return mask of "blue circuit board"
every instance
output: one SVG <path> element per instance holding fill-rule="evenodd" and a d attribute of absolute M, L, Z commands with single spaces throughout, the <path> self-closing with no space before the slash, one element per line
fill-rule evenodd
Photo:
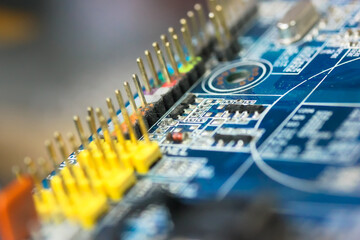
<path fill-rule="evenodd" d="M 276 23 L 296 1 L 259 1 L 257 16 L 250 21 L 237 39 L 243 47 L 237 58 L 230 62 L 210 62 L 208 70 L 178 102 L 149 130 L 150 138 L 159 142 L 164 156 L 146 175 L 140 176 L 140 180 L 99 224 L 98 230 L 111 225 L 136 201 L 148 195 L 159 186 L 190 202 L 202 199 L 222 199 L 234 196 L 251 199 L 264 193 L 270 193 L 277 203 L 276 211 L 285 217 L 301 233 L 302 239 L 358 239 L 360 218 L 360 46 L 353 43 L 360 41 L 360 33 L 350 39 L 345 37 L 347 30 L 360 29 L 360 4 L 355 1 L 339 0 L 319 1 L 313 2 L 322 18 L 301 40 L 289 45 L 279 44 Z M 162 239 L 170 227 L 165 210 L 153 208 L 141 214 L 130 223 L 126 231 L 122 233 L 123 239 Z M 229 112 L 225 107 L 232 104 L 263 105 L 263 111 L 250 113 Z M 195 99 L 176 120 L 168 116 L 188 96 L 194 94 Z M 252 137 L 252 141 L 217 141 L 215 135 L 244 134 Z M 186 138 L 181 142 L 171 142 L 167 136 L 170 132 L 186 134 Z M 228 77 L 235 75 L 234 80 Z"/>
<path fill-rule="evenodd" d="M 252 197 L 264 192 L 270 192 L 278 200 L 279 211 L 303 232 L 305 239 L 357 239 L 360 219 L 360 119 L 360 49 L 345 43 L 342 37 L 347 29 L 359 28 L 360 5 L 350 1 L 320 1 L 316 3 L 319 11 L 326 20 L 326 24 L 319 23 L 300 41 L 290 45 L 278 44 L 276 23 L 285 11 L 280 12 L 275 9 L 288 9 L 295 3 L 292 1 L 267 1 L 259 3 L 258 17 L 249 24 L 238 40 L 244 47 L 235 61 L 216 64 L 211 72 L 207 72 L 183 98 L 191 93 L 196 95 L 196 102 L 175 121 L 166 115 L 154 126 L 150 129 L 151 138 L 160 142 L 165 157 L 130 192 L 124 200 L 129 202 L 146 194 L 152 185 L 160 185 L 183 198 L 190 199 L 221 199 L 231 196 Z M 261 114 L 245 116 L 227 113 L 223 106 L 235 103 L 264 105 L 265 109 Z M 247 144 L 227 143 L 214 141 L 214 134 L 234 131 L 246 132 L 256 139 Z M 187 133 L 189 137 L 183 143 L 172 143 L 167 140 L 166 135 L 175 132 Z M 139 233 L 144 234 L 144 230 L 140 223 L 126 234 L 127 239 L 137 239 Z M 229 74 L 245 72 L 250 73 L 241 80 L 234 81 L 224 80 Z"/>

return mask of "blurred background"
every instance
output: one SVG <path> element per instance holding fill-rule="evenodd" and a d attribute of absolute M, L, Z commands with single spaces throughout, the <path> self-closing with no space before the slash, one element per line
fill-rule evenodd
<path fill-rule="evenodd" d="M 151 50 L 151 42 L 160 41 L 159 36 L 171 26 L 178 28 L 180 18 L 198 2 L 204 5 L 204 1 L 178 0 L 75 0 L 1 0 L 0 5 L 0 115 L 1 119 L 0 130 L 0 186 L 12 179 L 11 166 L 22 164 L 25 155 L 36 159 L 41 156 L 46 157 L 44 139 L 53 139 L 53 131 L 58 130 L 65 134 L 70 131 L 75 132 L 72 116 L 78 113 L 84 121 L 87 106 L 105 107 L 105 97 L 114 97 L 114 90 L 122 87 L 123 81 L 131 81 L 131 73 L 138 73 L 136 58 L 143 57 L 145 48 Z"/>

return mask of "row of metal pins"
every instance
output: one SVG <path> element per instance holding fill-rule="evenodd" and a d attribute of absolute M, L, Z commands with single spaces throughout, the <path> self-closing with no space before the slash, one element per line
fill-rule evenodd
<path fill-rule="evenodd" d="M 209 33 L 207 32 L 206 19 L 203 8 L 201 4 L 194 4 L 194 11 L 188 11 L 187 15 L 192 27 L 192 33 L 185 17 L 180 20 L 181 27 L 180 31 L 181 31 L 185 46 L 188 52 L 190 59 L 195 59 L 196 57 L 195 49 L 193 45 L 193 38 L 196 39 L 198 46 L 203 46 L 208 40 Z M 162 51 L 158 43 L 154 42 L 152 45 L 158 61 L 162 75 L 166 83 L 171 83 L 171 77 Z M 173 47 L 166 35 L 161 35 L 161 40 L 171 66 L 174 71 L 175 76 L 179 76 L 179 71 L 174 52 Z M 177 34 L 175 33 L 174 28 L 169 28 L 168 31 L 174 45 L 179 61 L 183 66 L 187 66 L 188 63 L 179 38 Z M 146 92 L 151 92 L 152 88 L 143 60 L 141 58 L 137 58 L 137 63 Z M 146 49 L 145 54 L 152 77 L 154 82 L 154 86 L 157 87 L 161 86 L 161 85 L 151 53 Z M 140 95 L 139 90 L 138 93 Z"/>
<path fill-rule="evenodd" d="M 93 108 L 88 108 L 87 122 L 94 141 L 99 150 L 105 155 L 103 147 L 100 143 L 100 139 L 95 125 L 95 116 Z M 119 90 L 116 90 L 115 93 L 125 121 L 128 128 L 130 137 L 133 143 L 137 142 L 135 135 L 130 119 L 124 104 L 123 99 Z M 122 132 L 118 119 L 116 115 L 115 110 L 110 98 L 108 98 L 107 102 L 111 119 L 117 131 L 116 131 L 118 140 L 123 144 L 126 150 L 125 139 Z M 110 144 L 109 146 L 114 153 L 118 155 L 119 154 L 114 145 L 110 135 L 104 115 L 100 108 L 95 109 L 104 134 Z M 67 158 L 67 151 L 63 137 L 61 136 L 59 132 L 55 132 L 54 136 L 59 147 L 63 162 L 65 163 L 66 167 L 71 167 Z M 81 141 L 84 149 L 89 149 L 89 144 L 84 132 L 82 125 L 78 116 L 74 116 L 74 121 Z M 49 154 L 49 158 L 50 158 L 55 170 L 59 172 L 58 170 L 55 151 L 54 147 L 50 141 L 46 141 L 45 144 Z M 146 126 L 142 117 L 137 109 L 134 110 L 138 118 L 139 124 L 144 135 L 144 139 L 149 139 L 147 133 Z M 69 134 L 69 140 L 73 146 L 73 150 L 75 150 L 74 138 L 73 134 Z M 124 84 L 127 86 L 129 84 Z"/>
<path fill-rule="evenodd" d="M 189 11 L 187 15 L 192 27 L 193 35 L 192 35 L 187 21 L 184 17 L 180 20 L 182 37 L 190 59 L 194 60 L 196 57 L 195 49 L 193 45 L 193 39 L 196 39 L 197 45 L 201 47 L 207 40 L 208 35 L 206 25 L 206 20 L 202 6 L 199 4 L 195 4 L 194 9 L 197 16 L 196 17 L 193 11 Z M 167 36 L 163 34 L 160 38 L 175 77 L 179 77 L 180 74 L 173 47 Z M 162 76 L 166 84 L 170 84 L 172 80 L 164 55 L 158 43 L 154 42 L 152 45 L 155 52 Z M 169 27 L 168 31 L 176 50 L 178 58 L 183 66 L 187 66 L 188 62 L 186 58 L 178 36 L 175 32 L 174 28 Z M 151 93 L 153 87 L 152 87 L 143 61 L 141 58 L 137 58 L 137 63 L 144 86 L 147 93 Z M 154 87 L 160 87 L 161 83 L 150 52 L 146 49 L 145 53 L 154 83 Z M 141 103 L 141 107 L 144 108 L 148 106 L 146 99 L 137 75 L 133 73 L 132 77 Z M 138 109 L 129 85 L 126 81 L 124 87 L 133 113 Z"/>
<path fill-rule="evenodd" d="M 75 136 L 72 132 L 68 133 L 68 139 L 71 145 L 72 149 L 72 150 L 75 154 L 77 157 L 77 153 L 79 145 L 77 143 L 75 139 Z M 80 168 L 81 168 L 82 172 L 86 178 L 86 179 L 90 179 L 91 177 L 91 172 L 90 174 L 89 170 L 88 166 L 87 166 L 83 164 L 79 164 Z M 91 183 L 91 181 L 88 181 L 89 185 L 91 186 L 91 190 L 94 192 L 95 190 Z"/>
<path fill-rule="evenodd" d="M 83 149 L 88 150 L 89 156 L 89 160 L 88 165 L 89 163 L 89 168 L 94 169 L 94 171 L 95 177 L 100 178 L 100 174 L 98 166 L 94 159 L 94 157 L 92 154 L 87 137 L 86 137 L 84 129 L 79 117 L 80 116 L 74 116 L 73 121 L 74 119 L 75 126 L 79 136 Z M 91 117 L 93 118 L 94 117 L 93 114 L 93 110 L 92 108 L 88 108 L 88 114 L 93 116 Z"/>
<path fill-rule="evenodd" d="M 206 19 L 203 8 L 200 4 L 195 4 L 194 11 L 188 11 L 187 16 L 191 24 L 191 31 L 186 19 L 180 19 L 181 31 L 185 46 L 190 59 L 196 59 L 196 54 L 193 44 L 193 40 L 197 41 L 197 46 L 201 46 L 208 41 L 209 35 L 206 24 Z M 164 34 L 160 37 L 171 66 L 174 71 L 175 76 L 179 76 L 179 71 L 176 59 L 175 52 L 179 61 L 185 67 L 188 63 L 182 45 L 178 36 L 173 28 L 168 29 L 172 43 L 169 40 Z M 220 45 L 225 44 L 221 34 L 223 33 L 228 41 L 231 36 L 225 17 L 223 7 L 214 0 L 208 0 L 209 8 L 210 9 L 209 18 L 214 27 L 216 37 Z M 121 157 L 111 137 L 105 117 L 100 108 L 96 108 L 96 113 L 102 130 L 104 134 L 105 140 L 116 157 L 121 168 L 125 167 L 121 161 Z M 91 148 L 82 125 L 78 116 L 74 116 L 74 122 L 83 148 L 89 150 L 89 166 L 95 170 L 96 176 L 100 174 L 97 168 L 99 163 L 93 159 Z M 110 98 L 106 99 L 110 117 L 113 124 L 115 133 L 118 141 L 125 151 L 127 151 L 126 141 L 122 127 Z M 137 138 L 133 127 L 133 123 L 130 118 L 126 108 L 120 91 L 116 89 L 115 94 L 132 144 L 137 145 Z M 124 87 L 126 92 L 133 112 L 136 116 L 145 141 L 150 142 L 148 135 L 146 125 L 140 112 L 136 105 L 135 100 L 128 82 L 124 82 Z M 88 108 L 88 115 L 86 119 L 91 134 L 96 147 L 102 153 L 106 165 L 111 163 L 106 162 L 106 155 L 96 128 L 95 117 L 95 113 L 93 108 Z M 163 78 L 167 83 L 171 83 L 171 76 L 169 72 L 165 58 L 157 42 L 154 42 L 153 45 Z M 63 138 L 59 132 L 55 132 L 54 136 L 59 149 L 62 161 L 68 169 L 71 176 L 75 177 L 70 163 L 67 157 L 68 151 Z M 60 172 L 58 166 L 54 147 L 50 140 L 45 143 L 52 166 L 56 173 L 61 178 L 67 192 L 64 178 Z M 145 54 L 155 87 L 161 87 L 161 83 L 150 51 L 146 50 Z M 41 184 L 40 175 L 36 170 L 34 162 L 29 157 L 24 160 L 27 170 L 33 177 L 36 184 L 36 188 L 41 189 Z M 137 58 L 137 62 L 146 92 L 151 92 L 152 88 L 145 66 L 141 58 Z M 147 103 L 138 76 L 134 73 L 132 76 L 142 107 L 146 107 Z M 68 136 L 72 149 L 76 155 L 77 146 L 74 135 L 71 132 Z M 83 174 L 88 178 L 92 178 L 88 166 L 79 164 Z M 49 172 L 50 168 L 46 163 L 45 159 L 39 158 L 38 163 L 41 169 L 46 167 Z M 21 172 L 14 167 L 14 171 L 18 177 Z M 174 44 L 175 51 L 174 50 L 172 44 Z"/>
<path fill-rule="evenodd" d="M 115 93 L 118 104 L 130 137 L 130 141 L 134 144 L 137 144 L 137 140 L 133 126 L 125 105 L 122 95 L 120 90 L 115 90 Z M 123 145 L 126 150 L 125 138 L 122 131 L 119 121 L 116 114 L 114 106 L 110 98 L 107 98 L 106 100 L 110 118 L 114 126 L 115 133 L 119 142 Z M 140 125 L 144 124 L 146 126 L 143 118 L 136 105 L 132 91 L 128 82 L 124 82 L 124 87 L 129 99 L 130 104 L 134 113 L 135 114 Z M 110 136 L 106 121 L 104 116 L 101 110 L 97 107 L 97 112 L 98 116 L 102 123 L 102 129 L 105 135 Z M 139 80 L 137 75 L 133 73 L 133 80 L 137 89 L 138 90 L 141 88 Z M 139 96 L 142 106 L 146 106 L 147 104 L 146 100 L 143 94 Z M 144 137 L 148 136 L 147 130 L 141 129 Z M 91 131 L 94 135 L 98 137 L 98 135 L 94 129 Z M 93 115 L 90 112 L 89 116 Z M 142 91 L 137 91 L 141 93 Z"/>
<path fill-rule="evenodd" d="M 182 26 L 181 32 L 182 31 L 184 40 L 190 55 L 194 55 L 194 50 L 192 44 L 190 43 L 192 38 L 190 32 L 186 19 L 181 19 L 180 22 Z M 172 36 L 176 50 L 177 50 L 180 60 L 184 63 L 186 60 L 178 38 L 173 28 L 169 28 L 169 32 Z M 177 64 L 175 64 L 175 58 L 171 48 L 171 44 L 165 36 L 162 40 L 169 58 L 172 66 L 174 66 L 174 71 L 177 72 Z M 204 33 L 207 34 L 205 30 L 206 20 L 202 6 L 199 4 L 195 4 L 194 9 L 198 15 L 200 28 L 202 28 Z M 159 57 L 159 61 L 163 68 L 165 77 L 168 79 L 169 75 L 166 66 L 161 50 L 156 42 L 152 44 L 156 52 Z M 93 108 L 88 108 L 89 118 L 89 126 L 93 133 L 95 139 L 99 139 L 97 133 L 95 126 Z M 87 142 L 84 138 L 84 131 L 82 127 L 79 123 L 78 117 L 73 117 L 82 143 L 85 148 L 88 146 Z M 157 76 L 156 72 L 150 52 L 146 49 L 145 54 L 148 60 L 154 79 L 158 79 Z M 59 133 L 55 133 L 56 137 L 63 159 L 66 151 L 64 141 Z M 131 91 L 127 82 L 124 85 L 134 112 L 137 110 Z M 187 15 L 191 21 L 194 32 L 199 32 L 193 11 L 189 11 Z M 55 159 L 55 152 L 52 146 L 47 142 L 46 144 L 50 158 L 54 166 L 56 166 Z M 148 79 L 143 62 L 142 62 L 140 58 L 137 60 L 143 80 Z M 216 4 L 215 0 L 209 0 L 209 8 L 218 12 L 221 13 L 221 6 Z M 120 107 L 123 105 L 125 111 L 125 107 L 120 93 L 117 89 L 116 94 Z M 139 83 L 137 75 L 133 74 L 133 79 L 138 90 L 139 88 Z M 151 89 L 149 81 L 145 81 L 145 87 L 148 91 Z M 141 96 L 142 105 L 146 105 L 146 100 Z M 125 115 L 125 121 L 129 120 L 127 112 Z M 220 22 L 224 23 L 222 16 Z M 64 164 L 68 165 L 67 159 Z M 100 109 L 98 114 L 102 115 Z"/>
<path fill-rule="evenodd" d="M 87 165 L 80 164 L 77 166 L 70 164 L 67 157 L 69 153 L 65 146 L 65 142 L 60 133 L 56 132 L 54 134 L 55 139 L 60 151 L 61 159 L 66 165 L 59 173 L 54 176 L 50 183 L 51 191 L 46 191 L 47 194 L 52 194 L 56 202 L 66 209 L 73 209 L 70 211 L 78 211 L 84 206 L 81 199 L 87 196 L 91 199 L 93 195 L 101 207 L 106 205 L 105 197 L 103 201 L 98 201 L 100 197 L 95 197 L 99 193 L 93 185 L 92 176 Z M 73 152 L 77 155 L 78 144 L 76 142 L 73 134 L 69 132 L 68 137 L 69 141 L 72 147 Z M 84 227 L 89 225 L 85 223 L 91 221 L 86 214 L 79 218 L 73 215 L 72 218 L 78 218 L 83 220 L 79 220 Z M 56 159 L 54 148 L 51 142 L 47 141 L 48 150 L 52 158 Z M 53 181 L 57 177 L 61 181 L 60 185 Z M 79 124 L 78 130 L 83 133 L 83 128 Z M 87 141 L 82 141 L 84 146 L 88 146 Z M 92 169 L 97 169 L 98 165 L 94 164 Z M 74 117 L 75 122 L 79 121 L 78 117 Z M 82 133 L 80 139 L 86 139 Z M 91 203 L 89 206 L 92 208 L 95 206 Z M 65 216 L 67 211 L 64 212 Z M 91 196 L 87 195 L 91 193 Z"/>
<path fill-rule="evenodd" d="M 65 165 L 65 166 L 60 172 L 54 146 L 50 140 L 45 141 L 45 145 L 53 168 L 61 181 L 60 187 L 63 189 L 62 198 L 68 194 L 80 196 L 78 183 L 75 175 L 72 170 L 72 166 L 67 157 L 69 153 L 62 136 L 59 132 L 55 132 L 54 137 L 59 149 L 61 160 Z M 107 165 L 107 168 L 111 168 L 104 150 L 96 127 L 94 109 L 90 107 L 88 109 L 87 123 L 97 149 L 101 152 L 104 162 L 100 164 Z M 88 150 L 90 158 L 89 164 L 92 169 L 99 169 L 99 162 L 94 161 L 90 145 L 86 136 L 82 125 L 78 116 L 74 116 L 75 125 L 82 145 L 84 149 Z M 116 154 L 116 159 L 120 160 L 120 155 L 110 135 L 105 117 L 100 108 L 96 108 L 96 113 L 106 140 L 112 152 Z M 127 149 L 124 136 L 113 105 L 110 98 L 107 98 L 106 100 L 110 116 L 114 126 L 118 141 L 122 145 L 124 150 Z M 41 177 L 34 166 L 34 162 L 29 158 L 25 158 L 24 162 L 27 167 L 27 172 L 33 177 L 36 187 L 35 194 L 39 200 L 42 200 L 42 195 L 40 194 L 42 187 Z M 125 121 L 132 143 L 136 144 L 137 140 L 129 117 L 122 98 L 120 91 L 116 89 L 115 93 Z M 145 124 L 134 102 L 133 103 L 133 110 L 137 117 L 141 130 L 144 135 L 145 141 L 149 141 Z M 86 179 L 90 179 L 91 175 L 87 166 L 80 163 L 81 175 L 86 177 Z M 70 132 L 69 137 L 69 141 L 75 154 L 78 146 L 75 141 L 74 135 Z M 133 96 L 129 87 L 128 82 L 124 84 L 130 100 Z M 141 88 L 137 75 L 132 75 L 138 90 Z M 145 98 L 140 95 L 142 106 L 146 106 L 147 104 Z M 14 169 L 15 174 L 19 177 L 21 171 Z M 124 169 L 125 165 L 119 160 L 120 167 Z M 39 164 L 44 167 L 43 160 L 39 160 Z M 99 178 L 101 174 L 96 170 L 95 171 Z M 60 197 L 53 194 L 55 199 Z M 66 169 L 68 175 L 64 175 Z M 68 182 L 72 182 L 70 187 Z M 93 186 L 90 190 L 94 191 Z M 69 201 L 74 200 L 69 198 Z M 49 167 L 48 171 L 51 171 Z"/>
<path fill-rule="evenodd" d="M 161 40 L 164 48 L 165 48 L 166 53 L 169 60 L 171 66 L 174 71 L 174 75 L 177 77 L 180 75 L 176 60 L 174 55 L 172 46 L 170 42 L 165 34 L 162 34 L 160 37 Z M 168 28 L 170 29 L 169 32 L 173 32 L 174 31 L 173 28 Z"/>
<path fill-rule="evenodd" d="M 203 8 L 200 4 L 195 4 L 194 9 L 197 14 L 199 24 L 196 22 L 194 11 L 188 11 L 187 15 L 191 22 L 194 33 L 200 33 L 199 27 L 205 36 L 208 34 L 206 28 L 206 19 Z M 217 14 L 209 14 L 210 21 L 214 17 L 219 24 L 213 24 L 221 27 L 228 33 L 228 29 L 225 20 L 224 14 L 220 5 L 214 0 L 208 0 L 209 9 Z M 186 19 L 181 19 L 180 22 L 182 26 L 181 30 L 185 44 L 191 56 L 195 56 L 194 51 L 191 41 L 192 37 Z M 169 28 L 169 32 L 172 37 L 180 61 L 184 64 L 186 59 L 179 40 L 178 37 L 173 28 Z M 166 67 L 166 63 L 159 45 L 155 42 L 153 46 L 159 59 L 158 59 L 166 79 L 168 82 L 170 75 Z M 177 67 L 171 46 L 171 44 L 165 36 L 162 40 L 171 64 L 176 72 L 178 71 Z M 120 91 L 116 89 L 115 93 L 121 109 L 123 113 L 126 125 L 131 126 L 131 122 L 125 107 Z M 137 61 L 144 84 L 147 91 L 152 90 L 146 73 L 144 64 L 139 57 Z M 95 121 L 93 108 L 89 108 L 88 111 L 89 115 L 88 120 L 89 127 L 91 130 L 95 139 L 99 140 L 96 129 L 94 119 Z M 146 49 L 145 54 L 155 82 L 159 83 L 157 72 L 150 52 Z M 74 119 L 76 127 L 80 137 L 80 140 L 84 148 L 88 148 L 87 140 L 84 135 L 84 131 L 76 115 Z M 49 154 L 49 157 L 54 167 L 55 171 L 58 171 L 55 156 L 55 151 L 52 145 L 47 141 L 45 144 Z M 63 158 L 66 154 L 66 150 L 63 138 L 57 131 L 55 134 L 58 145 L 59 143 L 60 152 Z M 127 81 L 124 85 L 134 112 L 138 111 Z M 140 85 L 137 75 L 133 74 L 133 78 L 135 85 L 138 91 Z M 129 130 L 130 137 L 134 143 L 135 134 L 132 127 Z M 142 106 L 147 104 L 143 94 L 140 98 Z M 102 116 L 101 109 L 98 113 Z M 63 161 L 68 165 L 68 160 Z M 200 35 L 196 35 L 197 40 Z M 111 111 L 114 112 L 113 106 Z M 113 116 L 112 119 L 116 119 Z"/>
<path fill-rule="evenodd" d="M 55 194 L 51 191 L 46 192 L 48 193 L 47 197 L 41 193 L 43 193 L 42 189 L 42 178 L 44 177 L 43 172 L 40 173 L 41 170 L 46 171 L 52 171 L 46 167 L 48 167 L 44 158 L 39 158 L 36 164 L 30 157 L 25 157 L 24 162 L 24 164 L 26 168 L 25 172 L 33 179 L 34 183 L 35 186 L 33 195 L 35 203 L 39 204 L 39 203 L 47 201 L 48 202 L 52 202 L 51 206 L 53 206 L 52 210 L 54 213 L 52 218 L 46 218 L 47 221 L 51 221 L 54 222 L 59 221 L 54 219 L 59 219 L 59 214 L 56 206 L 58 203 Z M 13 167 L 12 171 L 15 175 L 19 181 L 21 181 L 23 173 L 19 167 Z"/>
<path fill-rule="evenodd" d="M 195 18 L 195 15 L 193 11 L 189 11 L 187 15 L 192 25 L 192 28 L 199 46 L 202 42 L 207 41 L 206 20 L 202 6 L 199 4 L 195 4 L 194 9 L 197 14 L 198 22 Z M 180 22 L 182 26 L 180 30 L 182 34 L 185 46 L 188 52 L 190 59 L 195 59 L 196 57 L 195 50 L 192 43 L 193 35 L 191 34 L 189 26 L 186 19 L 182 18 Z M 171 82 L 171 78 L 164 55 L 158 43 L 154 42 L 152 45 L 154 49 L 163 78 L 167 84 Z M 160 39 L 165 50 L 171 66 L 174 71 L 174 76 L 179 76 L 179 70 L 171 43 L 166 35 L 161 35 Z M 179 59 L 183 66 L 187 66 L 187 61 L 179 39 L 173 28 L 169 28 L 169 33 L 174 45 Z M 151 92 L 152 88 L 143 60 L 141 58 L 137 58 L 137 63 L 146 92 Z M 145 54 L 155 86 L 159 87 L 161 84 L 151 53 L 146 49 Z M 138 76 L 134 73 L 132 76 L 139 98 L 142 107 L 145 108 L 148 104 L 144 95 Z M 137 111 L 138 107 L 136 104 L 132 91 L 128 82 L 124 82 L 124 88 L 126 93 L 133 113 Z M 129 131 L 130 138 L 136 134 L 131 134 L 128 124 L 126 124 Z M 125 124 L 128 120 L 124 116 Z M 199 29 L 200 29 L 202 29 L 202 36 Z M 128 122 L 132 123 L 130 118 Z M 117 94 L 121 94 L 119 90 Z"/>
<path fill-rule="evenodd" d="M 224 47 L 226 43 L 227 42 L 231 40 L 231 35 L 230 30 L 226 21 L 226 20 L 223 8 L 221 5 L 217 4 L 215 0 L 208 0 L 210 12 L 209 14 L 209 18 L 211 22 L 215 32 L 215 36 L 220 47 Z M 224 40 L 223 35 L 225 35 L 225 39 Z"/>
<path fill-rule="evenodd" d="M 31 158 L 27 157 L 24 160 L 25 167 L 26 165 L 27 173 L 34 179 L 35 185 L 35 191 L 34 196 L 37 201 L 43 201 L 48 202 L 51 198 L 53 203 L 51 206 L 55 209 L 53 209 L 55 212 L 56 205 L 59 201 L 58 196 L 53 191 L 49 191 L 43 192 L 42 180 L 47 171 L 47 173 L 51 172 L 51 167 L 47 163 L 44 158 L 39 158 L 36 164 Z M 64 140 L 59 132 L 55 132 L 54 136 L 59 148 L 61 155 L 61 160 L 64 160 L 67 167 L 69 167 L 67 160 L 66 153 L 67 149 L 66 149 Z M 55 165 L 54 169 L 58 172 L 56 161 L 56 157 L 55 150 L 53 144 L 49 141 L 45 142 L 48 152 L 49 152 L 49 156 L 53 165 Z M 61 174 L 59 174 L 62 184 L 61 182 L 62 187 L 67 194 L 73 193 L 76 194 L 78 193 L 78 186 L 74 185 L 71 190 L 69 185 L 65 183 L 64 176 Z M 73 175 L 69 171 L 71 179 L 73 180 Z M 46 195 L 46 199 L 42 198 Z"/>

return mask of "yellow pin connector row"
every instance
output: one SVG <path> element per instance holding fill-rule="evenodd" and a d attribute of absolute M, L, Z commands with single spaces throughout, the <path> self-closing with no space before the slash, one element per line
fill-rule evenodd
<path fill-rule="evenodd" d="M 193 11 L 187 13 L 190 25 L 185 18 L 180 20 L 182 34 L 188 58 L 187 59 L 179 38 L 173 28 L 169 28 L 170 40 L 163 34 L 161 39 L 174 72 L 171 76 L 162 51 L 157 43 L 153 44 L 159 63 L 162 72 L 161 76 L 166 83 L 163 84 L 160 80 L 149 51 L 145 51 L 156 89 L 162 87 L 164 91 L 157 96 L 146 73 L 144 65 L 140 57 L 137 61 L 145 86 L 145 96 L 137 75 L 132 75 L 139 97 L 141 105 L 138 109 L 127 81 L 124 85 L 132 110 L 131 116 L 129 116 L 120 91 L 116 90 L 116 99 L 119 105 L 123 121 L 116 115 L 116 111 L 110 98 L 106 99 L 111 122 L 109 126 L 101 109 L 88 108 L 88 115 L 86 119 L 90 132 L 90 142 L 86 135 L 78 116 L 73 117 L 82 146 L 80 150 L 73 134 L 69 134 L 68 138 L 76 159 L 76 163 L 71 163 L 68 159 L 69 152 L 62 136 L 57 131 L 54 135 L 61 157 L 61 161 L 66 165 L 61 168 L 58 167 L 58 158 L 53 145 L 50 141 L 46 141 L 46 147 L 55 173 L 48 181 L 48 186 L 44 186 L 40 172 L 42 165 L 40 159 L 38 163 L 40 168 L 36 168 L 35 163 L 28 157 L 25 161 L 28 171 L 33 177 L 35 181 L 34 201 L 38 212 L 43 221 L 55 223 L 65 220 L 79 224 L 85 228 L 91 228 L 97 221 L 109 208 L 109 203 L 120 201 L 124 195 L 136 182 L 136 174 L 146 174 L 154 163 L 160 159 L 162 155 L 158 143 L 150 140 L 147 131 L 147 125 L 150 115 L 146 115 L 146 121 L 142 118 L 148 110 L 153 108 L 155 100 L 163 97 L 166 89 L 170 89 L 183 75 L 191 70 L 201 59 L 198 55 L 199 47 L 204 46 L 210 39 L 206 24 L 206 19 L 201 4 L 196 4 Z M 214 23 L 219 43 L 223 40 L 221 32 L 229 38 L 229 34 L 223 8 L 214 1 L 209 0 L 212 12 L 210 19 Z M 138 140 L 139 134 L 139 127 L 143 140 Z M 100 125 L 100 134 L 96 123 L 96 118 Z M 53 170 L 46 169 L 48 174 Z M 197 47 L 193 46 L 195 41 Z"/>
<path fill-rule="evenodd" d="M 111 133 L 101 109 L 88 108 L 87 122 L 92 138 L 89 143 L 79 118 L 75 115 L 74 120 L 82 145 L 82 150 L 78 150 L 78 145 L 73 134 L 69 134 L 68 138 L 76 157 L 77 164 L 70 163 L 67 156 L 69 152 L 61 135 L 57 131 L 54 135 L 61 154 L 61 160 L 65 165 L 61 170 L 57 168 L 57 158 L 54 147 L 50 141 L 46 141 L 46 146 L 51 161 L 56 171 L 55 175 L 49 180 L 49 188 L 43 187 L 39 176 L 33 176 L 37 180 L 36 191 L 34 195 L 35 203 L 39 214 L 45 222 L 59 222 L 65 219 L 80 224 L 85 228 L 91 228 L 97 221 L 109 208 L 109 201 L 114 202 L 120 201 L 126 191 L 135 184 L 136 180 L 135 172 L 142 174 L 146 173 L 149 169 L 161 156 L 159 145 L 155 142 L 150 141 L 145 123 L 139 109 L 135 113 L 137 122 L 144 137 L 144 141 L 138 141 L 133 126 L 124 104 L 120 91 L 116 90 L 116 95 L 130 139 L 125 138 L 122 127 L 111 100 L 107 99 L 108 107 L 113 129 Z M 97 117 L 101 127 L 102 137 L 97 131 L 95 115 Z M 36 168 L 32 167 L 32 171 L 36 173 Z M 34 163 L 28 163 L 29 167 Z"/>

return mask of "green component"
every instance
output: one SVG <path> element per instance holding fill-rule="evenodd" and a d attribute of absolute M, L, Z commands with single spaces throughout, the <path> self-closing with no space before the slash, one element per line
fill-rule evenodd
<path fill-rule="evenodd" d="M 187 63 L 189 63 L 185 66 L 181 65 L 179 67 L 179 72 L 182 73 L 186 73 L 192 70 L 196 64 L 200 62 L 202 60 L 201 57 L 196 57 L 195 61 L 194 59 L 190 59 Z"/>
<path fill-rule="evenodd" d="M 164 77 L 163 76 L 162 72 L 159 72 L 158 75 L 159 80 L 164 83 L 165 81 Z"/>
<path fill-rule="evenodd" d="M 160 81 L 164 83 L 166 82 L 161 71 L 158 72 L 158 77 Z M 171 77 L 174 73 L 174 69 L 169 65 L 167 65 L 168 70 Z"/>

